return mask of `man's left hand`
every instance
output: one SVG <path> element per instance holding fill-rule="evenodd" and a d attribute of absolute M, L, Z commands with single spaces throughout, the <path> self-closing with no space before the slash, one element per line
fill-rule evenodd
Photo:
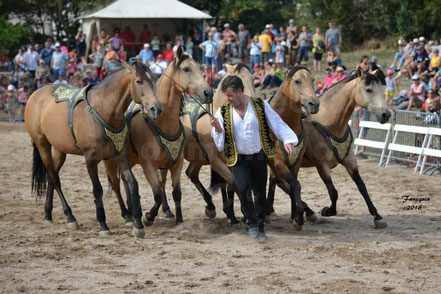
<path fill-rule="evenodd" d="M 286 143 L 288 144 L 284 144 L 285 149 L 289 155 L 290 156 L 292 156 L 293 155 L 295 151 L 295 147 L 290 143 Z"/>

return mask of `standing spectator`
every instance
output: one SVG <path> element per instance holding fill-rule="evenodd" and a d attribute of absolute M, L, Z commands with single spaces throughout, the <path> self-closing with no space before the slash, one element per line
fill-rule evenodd
<path fill-rule="evenodd" d="M 341 54 L 340 47 L 341 47 L 342 39 L 341 33 L 339 29 L 335 27 L 334 26 L 332 22 L 329 22 L 328 27 L 329 25 L 329 29 L 326 31 L 325 38 L 325 44 L 327 49 L 328 49 L 332 48 L 335 54 L 337 54 L 340 59 Z"/>
<path fill-rule="evenodd" d="M 216 27 L 211 27 L 210 31 L 213 33 L 213 40 L 215 41 L 219 41 L 221 38 L 221 34 L 218 32 Z"/>
<path fill-rule="evenodd" d="M 176 57 L 177 52 L 179 47 L 181 47 L 182 51 L 185 51 L 185 48 L 183 44 L 185 44 L 180 40 L 182 39 L 178 39 L 176 42 L 176 44 L 173 48 L 174 57 Z"/>
<path fill-rule="evenodd" d="M 411 85 L 411 89 L 408 94 L 410 100 L 402 102 L 401 104 L 397 105 L 397 109 L 402 109 L 411 110 L 411 107 L 414 106 L 420 108 L 423 104 L 425 100 L 425 91 L 424 87 L 422 83 L 420 83 L 418 75 L 414 75 L 412 76 L 413 84 Z"/>
<path fill-rule="evenodd" d="M 8 85 L 8 87 L 6 93 L 7 105 L 6 110 L 8 111 L 9 117 L 9 122 L 15 122 L 15 114 L 19 107 L 19 104 L 17 94 L 13 85 Z"/>
<path fill-rule="evenodd" d="M 31 77 L 34 78 L 35 76 L 35 71 L 38 66 L 38 64 L 39 54 L 35 51 L 33 46 L 31 45 L 29 45 L 28 50 L 24 55 L 25 70 L 30 72 L 31 73 Z"/>
<path fill-rule="evenodd" d="M 264 63 L 268 62 L 271 58 L 271 52 L 272 40 L 270 34 L 270 26 L 268 25 L 266 25 L 265 30 L 259 37 L 259 41 L 262 45 L 261 54 L 262 52 L 262 62 Z"/>
<path fill-rule="evenodd" d="M 225 58 L 224 60 L 225 52 L 225 43 L 223 35 L 219 34 L 219 38 L 220 38 L 217 42 L 219 47 L 217 55 L 218 56 L 217 61 L 217 67 L 219 71 L 223 66 L 223 62 L 226 62 Z M 213 39 L 214 41 L 214 38 Z"/>
<path fill-rule="evenodd" d="M 150 69 L 157 78 L 159 78 L 166 69 L 168 65 L 166 61 L 164 59 L 162 54 L 159 54 L 154 64 L 150 66 Z"/>
<path fill-rule="evenodd" d="M 20 66 L 21 71 L 25 71 L 24 54 L 25 50 L 23 48 L 19 48 L 18 51 L 17 55 L 15 56 L 14 61 L 15 64 Z"/>
<path fill-rule="evenodd" d="M 144 24 L 143 29 L 142 33 L 141 31 L 140 39 L 141 43 L 150 43 L 151 39 L 151 35 L 152 35 L 149 29 L 147 24 Z"/>
<path fill-rule="evenodd" d="M 201 62 L 202 54 L 200 47 L 199 49 L 199 45 L 201 42 L 201 35 L 197 27 L 194 27 L 192 36 L 192 40 L 194 44 L 194 55 L 193 57 L 196 62 Z"/>
<path fill-rule="evenodd" d="M 44 46 L 45 47 L 41 50 L 39 58 L 43 60 L 46 65 L 47 66 L 48 66 L 49 68 L 52 57 L 52 55 L 55 50 L 52 48 L 51 47 L 52 43 L 51 39 L 49 39 L 45 42 Z"/>
<path fill-rule="evenodd" d="M 98 45 L 100 44 L 99 41 L 98 36 L 94 36 L 92 42 L 92 53 L 95 53 L 97 50 Z"/>
<path fill-rule="evenodd" d="M 113 48 L 113 47 L 112 43 L 108 43 L 106 47 L 107 50 L 105 55 L 104 60 L 103 66 L 106 73 L 106 74 L 110 72 L 114 71 L 120 68 L 120 66 L 117 54 Z"/>
<path fill-rule="evenodd" d="M 232 45 L 233 41 L 235 41 L 237 37 L 234 31 L 230 30 L 230 26 L 227 22 L 225 25 L 224 23 L 224 28 L 225 28 L 222 34 L 224 38 L 225 44 L 225 52 L 226 60 L 229 61 L 232 55 Z"/>
<path fill-rule="evenodd" d="M 177 31 L 175 38 L 175 42 L 176 44 L 179 40 L 181 43 L 182 44 L 184 44 L 184 37 L 182 31 Z"/>
<path fill-rule="evenodd" d="M 157 34 L 154 34 L 151 43 L 151 48 L 153 55 L 155 58 L 159 55 L 160 51 L 160 41 Z"/>
<path fill-rule="evenodd" d="M 59 42 L 58 41 L 55 45 L 55 52 L 53 53 L 50 66 L 53 73 L 55 79 L 58 79 L 58 76 L 61 75 L 65 78 L 66 77 L 66 73 L 67 61 L 69 59 L 68 54 L 64 51 L 60 50 L 61 46 Z"/>
<path fill-rule="evenodd" d="M 185 44 L 186 51 L 185 49 L 185 51 L 191 56 L 193 56 L 193 50 L 194 44 L 191 37 L 189 35 Z"/>
<path fill-rule="evenodd" d="M 174 58 L 174 51 L 173 53 L 172 47 L 170 43 L 167 43 L 166 48 L 163 53 L 164 59 L 168 61 L 168 62 L 172 62 Z"/>
<path fill-rule="evenodd" d="M 250 44 L 251 38 L 250 33 L 247 29 L 246 31 L 245 28 L 243 24 L 239 24 L 238 28 L 239 30 L 237 35 L 239 52 L 239 57 L 241 60 L 241 62 L 245 62 L 248 57 L 248 52 L 250 48 Z"/>
<path fill-rule="evenodd" d="M 289 22 L 289 26 L 287 26 L 286 31 L 287 33 L 291 32 L 295 30 L 297 33 L 297 25 L 296 27 L 294 19 L 290 19 Z"/>
<path fill-rule="evenodd" d="M 321 64 L 322 56 L 324 52 L 325 48 L 325 45 L 323 36 L 320 32 L 320 28 L 318 27 L 317 26 L 316 31 L 316 32 L 313 36 L 313 47 L 312 52 L 314 55 L 314 66 L 313 64 L 314 71 L 321 71 Z"/>
<path fill-rule="evenodd" d="M 150 46 L 147 42 L 145 45 L 144 43 L 144 49 L 140 51 L 138 55 L 142 58 L 142 63 L 147 64 L 153 61 L 154 60 L 154 56 L 152 51 L 150 50 Z"/>
<path fill-rule="evenodd" d="M 297 62 L 302 63 L 303 59 L 306 63 L 309 60 L 308 55 L 309 50 L 312 42 L 312 34 L 307 31 L 307 26 L 303 24 L 302 29 L 302 33 L 300 33 L 299 38 L 300 43 L 299 52 L 299 58 Z"/>
<path fill-rule="evenodd" d="M 216 66 L 216 59 L 218 58 L 219 52 L 219 47 L 218 42 L 213 40 L 213 33 L 209 32 L 209 40 L 206 41 L 199 45 L 199 46 L 204 53 L 206 65 L 211 66 L 211 70 L 214 71 Z"/>
<path fill-rule="evenodd" d="M 288 31 L 288 46 L 289 50 L 288 51 L 289 55 L 288 64 L 290 66 L 294 66 L 296 63 L 298 51 L 300 44 L 298 40 L 297 32 L 297 28 L 295 27 L 290 31 Z"/>
<path fill-rule="evenodd" d="M 121 44 L 123 44 L 123 40 L 120 38 L 119 33 L 115 28 L 115 32 L 114 36 L 109 39 L 109 42 L 112 42 L 114 51 L 118 51 L 120 48 Z"/>
<path fill-rule="evenodd" d="M 121 38 L 122 38 L 124 43 L 126 44 L 125 47 L 127 49 L 126 56 L 127 58 L 127 53 L 131 56 L 133 56 L 135 53 L 135 45 L 132 43 L 135 43 L 136 39 L 135 35 L 131 30 L 130 26 L 126 26 L 124 31 L 121 34 Z"/>
<path fill-rule="evenodd" d="M 127 51 L 125 51 L 125 45 L 121 45 L 120 48 L 121 49 L 117 52 L 118 58 L 119 60 L 125 62 L 127 59 Z"/>
<path fill-rule="evenodd" d="M 282 69 L 283 67 L 285 54 L 284 49 L 285 49 L 283 45 L 281 44 L 281 40 L 277 40 L 277 44 L 275 50 L 276 54 L 275 63 L 277 68 Z"/>
<path fill-rule="evenodd" d="M 103 69 L 103 65 L 105 54 L 103 50 L 103 47 L 100 43 L 97 47 L 97 51 L 89 56 L 89 58 L 90 58 L 94 61 L 95 71 L 98 77 L 102 80 L 104 77 L 102 67 Z"/>
<path fill-rule="evenodd" d="M 399 89 L 396 82 L 395 78 L 393 77 L 394 71 L 391 69 L 390 68 L 387 72 L 387 76 L 385 79 L 386 83 L 386 87 L 385 94 L 386 102 L 389 106 L 389 108 L 392 108 L 392 104 L 394 95 L 395 93 L 399 93 Z"/>
<path fill-rule="evenodd" d="M 17 63 L 14 67 L 14 71 L 12 73 L 12 78 L 11 83 L 15 84 L 13 85 L 18 85 L 18 84 L 20 80 L 24 75 L 24 72 L 23 72 L 18 64 Z M 38 68 L 37 68 L 36 73 L 37 75 L 38 69 Z"/>
<path fill-rule="evenodd" d="M 77 33 L 75 37 L 76 42 L 76 46 L 78 54 L 80 57 L 83 63 L 86 63 L 85 54 L 86 56 L 86 35 L 83 33 L 82 28 L 79 28 Z"/>
<path fill-rule="evenodd" d="M 21 113 L 20 114 L 20 118 L 23 123 L 24 121 L 24 114 L 25 108 L 29 95 L 29 91 L 28 87 L 24 81 L 21 81 L 18 87 L 18 102 L 20 106 Z"/>
<path fill-rule="evenodd" d="M 99 37 L 99 44 L 103 45 L 104 46 L 109 38 L 110 37 L 106 34 L 104 29 L 101 29 L 101 31 Z"/>
<path fill-rule="evenodd" d="M 251 67 L 250 67 L 253 74 L 254 74 L 254 69 L 257 63 L 258 67 L 259 66 L 261 62 L 261 57 L 262 43 L 260 42 L 259 41 L 258 35 L 255 35 L 251 43 L 250 56 L 250 63 Z"/>

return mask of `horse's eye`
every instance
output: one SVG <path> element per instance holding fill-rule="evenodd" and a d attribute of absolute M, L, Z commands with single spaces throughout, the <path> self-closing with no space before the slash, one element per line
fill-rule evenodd
<path fill-rule="evenodd" d="M 301 81 L 299 80 L 295 80 L 296 85 L 297 84 L 301 84 Z"/>
<path fill-rule="evenodd" d="M 188 72 L 191 70 L 187 67 L 186 67 L 184 68 L 183 69 L 184 72 Z"/>
<path fill-rule="evenodd" d="M 142 81 L 141 80 L 137 80 L 136 83 L 141 84 L 142 84 Z"/>
<path fill-rule="evenodd" d="M 370 89 L 365 90 L 369 93 L 373 93 L 373 91 L 374 90 Z"/>

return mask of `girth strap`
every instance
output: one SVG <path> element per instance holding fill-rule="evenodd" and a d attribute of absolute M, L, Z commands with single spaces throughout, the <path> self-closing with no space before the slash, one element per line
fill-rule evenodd
<path fill-rule="evenodd" d="M 301 157 L 300 158 L 300 154 L 304 151 L 305 147 L 304 132 L 303 123 L 301 120 L 301 128 L 302 130 L 300 135 L 298 138 L 298 143 L 295 149 L 295 154 L 294 152 L 293 156 L 289 156 L 289 155 L 284 147 L 284 146 L 283 142 L 279 140 L 280 146 L 281 149 L 285 156 L 285 160 L 288 167 L 291 168 L 296 165 L 299 161 Z"/>
<path fill-rule="evenodd" d="M 208 112 L 203 111 L 203 112 L 199 114 L 199 111 L 201 106 L 199 105 L 197 105 L 194 109 L 192 113 L 190 115 L 191 126 L 192 130 L 192 134 L 199 146 L 202 152 L 202 155 L 206 161 L 209 161 L 208 155 L 204 148 L 199 139 L 199 136 L 197 130 L 197 123 L 200 117 L 201 117 L 207 113 Z"/>

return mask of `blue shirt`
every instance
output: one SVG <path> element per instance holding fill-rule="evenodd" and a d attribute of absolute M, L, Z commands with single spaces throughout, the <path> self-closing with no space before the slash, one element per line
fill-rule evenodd
<path fill-rule="evenodd" d="M 43 48 L 40 53 L 40 55 L 39 57 L 44 60 L 45 64 L 48 66 L 50 66 L 51 58 L 52 60 L 52 55 L 55 50 L 51 48 L 48 50 L 45 48 Z"/>
<path fill-rule="evenodd" d="M 206 49 L 205 54 L 206 57 L 215 57 L 217 52 L 217 50 L 219 47 L 218 42 L 213 40 L 213 41 L 208 40 L 202 43 L 202 44 L 205 48 Z"/>
<path fill-rule="evenodd" d="M 143 49 L 139 52 L 139 56 L 142 58 L 142 62 L 145 63 L 148 61 L 149 62 L 153 61 L 154 59 L 153 52 L 150 50 L 147 51 Z"/>

